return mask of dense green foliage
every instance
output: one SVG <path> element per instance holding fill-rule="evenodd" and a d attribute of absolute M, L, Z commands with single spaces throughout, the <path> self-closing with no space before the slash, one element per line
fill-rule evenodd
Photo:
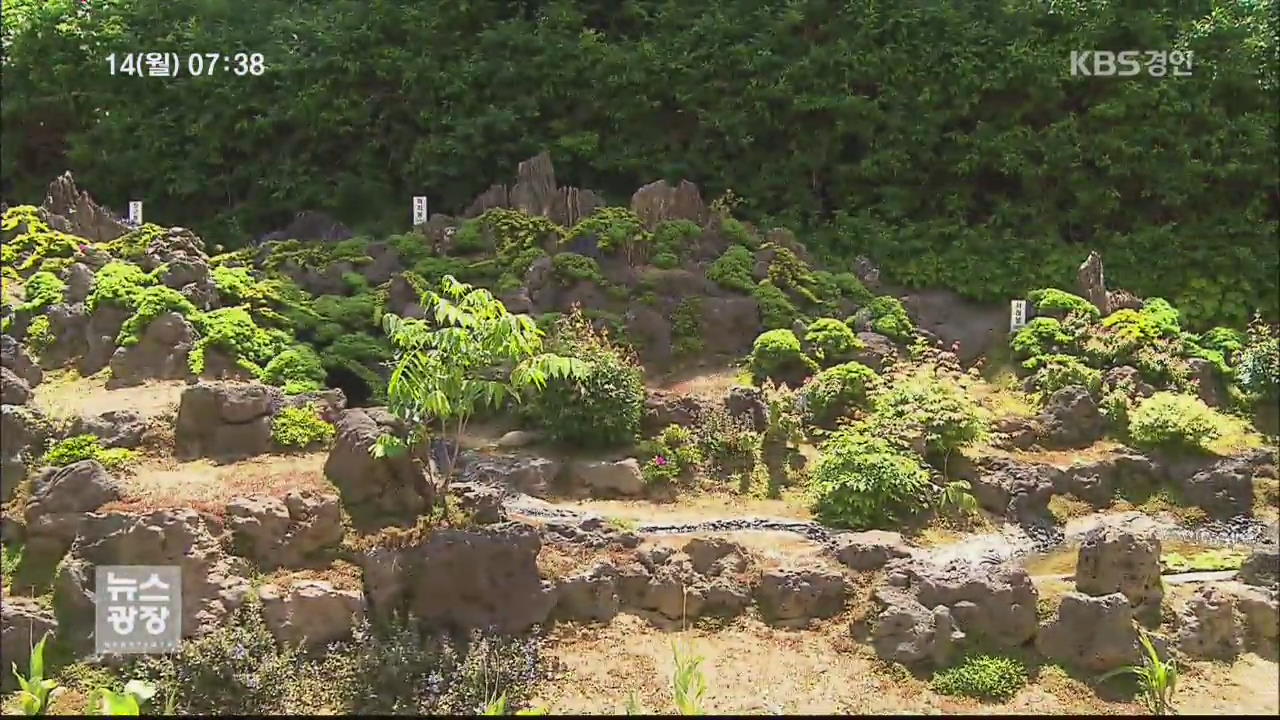
<path fill-rule="evenodd" d="M 581 359 L 585 366 L 576 376 L 549 379 L 544 387 L 534 392 L 527 408 L 532 423 L 554 440 L 587 447 L 609 447 L 630 442 L 637 437 L 645 396 L 642 374 L 636 360 L 602 334 L 594 330 L 582 314 L 575 312 L 561 318 L 549 345 L 557 353 Z"/>
<path fill-rule="evenodd" d="M 810 475 L 813 510 L 822 522 L 837 527 L 859 529 L 891 527 L 928 507 L 933 493 L 928 474 L 917 459 L 898 451 L 887 441 L 851 430 L 844 430 L 835 434 L 821 447 L 822 455 Z"/>
<path fill-rule="evenodd" d="M 707 270 L 707 277 L 725 289 L 748 293 L 752 292 L 755 286 L 753 271 L 755 262 L 754 255 L 744 246 L 735 244 L 730 246 Z"/>
<path fill-rule="evenodd" d="M 827 367 L 851 359 L 855 351 L 862 349 L 866 346 L 847 325 L 840 321 L 832 318 L 819 318 L 809 325 L 804 336 L 804 342 L 811 355 L 820 365 Z"/>
<path fill-rule="evenodd" d="M 104 448 L 96 435 L 84 434 L 69 437 L 54 444 L 44 456 L 44 463 L 51 466 L 63 466 L 89 459 L 97 460 L 105 468 L 110 471 L 121 471 L 129 468 L 138 460 L 138 452 L 123 448 Z"/>
<path fill-rule="evenodd" d="M 1120 0 L 906 3 L 783 4 L 744 0 L 710 4 L 639 0 L 620 7 L 581 0 L 548 0 L 530 5 L 484 0 L 442 7 L 410 2 L 257 2 L 251 14 L 229 2 L 118 0 L 93 3 L 13 1 L 4 4 L 3 192 L 6 198 L 40 197 L 48 179 L 68 167 L 101 199 L 118 208 L 130 197 L 146 197 L 150 216 L 190 225 L 213 242 L 237 241 L 284 222 L 297 207 L 324 208 L 353 223 L 402 223 L 404 203 L 420 188 L 432 188 L 432 208 L 455 213 L 525 156 L 550 148 L 565 179 L 621 199 L 655 177 L 692 178 L 712 197 L 733 187 L 746 217 L 769 217 L 819 229 L 812 239 L 834 255 L 869 254 L 894 278 L 912 285 L 948 285 L 987 299 L 1004 299 L 1037 287 L 1067 286 L 1089 246 L 1103 252 L 1109 282 L 1147 296 L 1171 286 L 1192 327 L 1211 319 L 1242 325 L 1255 304 L 1275 315 L 1277 262 L 1271 226 L 1277 218 L 1275 118 L 1277 111 L 1275 1 L 1151 4 Z M 162 80 L 109 75 L 105 58 L 130 38 L 146 38 L 157 51 L 262 53 L 267 68 L 261 76 L 213 75 Z M 1175 48 L 1195 53 L 1191 76 L 1121 80 L 1070 75 L 1069 53 L 1084 48 Z"/>
<path fill-rule="evenodd" d="M 1085 298 L 1054 288 L 1045 288 L 1030 292 L 1027 297 L 1030 303 L 1035 307 L 1037 314 L 1061 317 L 1073 313 L 1081 314 L 1095 319 L 1100 316 L 1100 311 Z"/>
<path fill-rule="evenodd" d="M 1222 434 L 1223 417 L 1197 397 L 1166 392 L 1159 392 L 1139 403 L 1129 415 L 1129 436 L 1137 445 L 1145 447 L 1166 447 L 1201 448 Z"/>
<path fill-rule="evenodd" d="M 1027 672 L 1025 666 L 1016 659 L 1002 656 L 976 655 L 967 657 L 955 666 L 938 671 L 932 678 L 931 686 L 934 691 L 947 695 L 959 695 L 997 701 L 1009 701 L 1027 682 Z"/>
<path fill-rule="evenodd" d="M 260 379 L 265 383 L 283 387 L 287 393 L 294 394 L 319 390 L 323 389 L 326 378 L 326 373 L 320 358 L 310 346 L 298 345 L 288 349 L 271 359 L 264 368 Z"/>
<path fill-rule="evenodd" d="M 815 423 L 824 425 L 856 408 L 866 405 L 869 390 L 878 378 L 871 369 L 857 362 L 848 362 L 821 371 L 800 390 L 807 411 Z"/>
<path fill-rule="evenodd" d="M 712 407 L 704 412 L 695 429 L 695 441 L 707 469 L 713 473 L 728 475 L 743 473 L 747 479 L 755 463 L 760 441 L 760 433 L 756 432 L 747 417 L 730 415 L 723 407 Z"/>
<path fill-rule="evenodd" d="M 324 420 L 315 407 L 283 408 L 272 421 L 272 438 L 279 446 L 290 449 L 300 450 L 315 446 L 324 446 L 335 436 L 335 426 Z"/>
<path fill-rule="evenodd" d="M 911 447 L 928 457 L 942 457 L 971 443 L 983 440 L 989 432 L 990 415 L 956 383 L 927 370 L 921 370 L 887 384 L 875 395 L 869 427 L 877 437 L 889 439 L 905 447 Z"/>
<path fill-rule="evenodd" d="M 873 299 L 850 318 L 849 324 L 855 326 L 865 323 L 869 325 L 871 330 L 895 340 L 908 341 L 915 332 L 915 327 L 901 301 L 892 296 L 881 296 Z"/>
<path fill-rule="evenodd" d="M 791 330 L 785 329 L 767 330 L 756 338 L 747 364 L 754 379 L 758 382 L 768 379 L 797 384 L 805 378 L 818 370 L 816 363 L 803 353 L 800 341 Z"/>

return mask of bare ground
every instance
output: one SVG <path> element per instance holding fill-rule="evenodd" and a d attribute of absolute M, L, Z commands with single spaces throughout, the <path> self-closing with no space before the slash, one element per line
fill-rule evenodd
<path fill-rule="evenodd" d="M 266 455 L 226 465 L 218 465 L 208 460 L 178 462 L 170 458 L 149 458 L 131 474 L 120 478 L 125 499 L 104 506 L 103 511 L 112 509 L 138 511 L 175 507 L 191 507 L 210 512 L 220 513 L 231 498 L 251 494 L 264 494 L 282 496 L 292 490 L 310 490 L 333 493 L 333 487 L 324 477 L 323 468 L 328 452 L 321 451 L 295 455 Z"/>
<path fill-rule="evenodd" d="M 541 687 L 533 704 L 557 713 L 622 714 L 632 691 L 644 713 L 672 713 L 673 640 L 705 659 L 701 665 L 709 686 L 704 703 L 707 713 L 794 714 L 1145 714 L 1141 707 L 1107 689 L 1101 698 L 1093 687 L 1050 666 L 1041 669 L 1029 685 L 1008 702 L 990 703 L 939 695 L 929 690 L 928 681 L 876 660 L 867 646 L 853 643 L 844 618 L 807 630 L 779 630 L 747 617 L 712 632 L 694 628 L 675 633 L 654 628 L 638 617 L 621 614 L 608 625 L 590 628 L 562 625 L 553 630 L 550 653 L 559 668 L 555 676 Z M 1280 708 L 1276 683 L 1276 664 L 1248 654 L 1231 665 L 1194 663 L 1179 686 L 1180 709 L 1185 713 L 1242 714 L 1275 714 Z"/>
<path fill-rule="evenodd" d="M 111 410 L 133 410 L 147 418 L 176 413 L 181 394 L 188 385 L 182 381 L 151 381 L 142 385 L 124 388 L 107 389 L 105 373 L 84 378 L 71 370 L 46 373 L 45 381 L 34 389 L 34 406 L 51 417 L 62 418 L 96 414 Z"/>

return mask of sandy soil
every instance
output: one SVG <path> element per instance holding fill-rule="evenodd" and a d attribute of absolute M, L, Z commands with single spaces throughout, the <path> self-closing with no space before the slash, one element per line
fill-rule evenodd
<path fill-rule="evenodd" d="M 643 713 L 672 713 L 673 641 L 705 658 L 702 664 L 708 687 L 703 706 L 708 713 L 793 714 L 1014 714 L 1146 714 L 1141 707 L 1107 688 L 1101 692 L 1053 667 L 1042 668 L 1030 684 L 1007 703 L 990 703 L 939 695 L 929 690 L 928 681 L 876 660 L 867 646 L 852 642 L 845 619 L 839 619 L 810 630 L 778 630 L 746 617 L 716 632 L 693 628 L 678 632 L 662 631 L 631 615 L 620 615 L 605 627 L 558 626 L 553 632 L 550 653 L 559 668 L 555 676 L 540 689 L 534 704 L 556 713 L 622 714 L 632 691 Z M 1243 714 L 1274 714 L 1278 711 L 1276 664 L 1248 654 L 1231 665 L 1193 664 L 1180 688 L 1179 707 L 1184 713 Z"/>
<path fill-rule="evenodd" d="M 227 501 L 235 497 L 250 494 L 266 494 L 282 496 L 291 490 L 310 490 L 333 493 L 334 488 L 323 476 L 323 467 L 328 453 L 321 451 L 296 455 L 266 455 L 226 465 L 217 465 L 205 459 L 181 463 L 169 458 L 149 458 L 131 474 L 118 478 L 123 485 L 125 499 L 105 505 L 103 510 L 124 509 L 134 511 L 187 506 L 211 512 L 221 512 Z"/>
<path fill-rule="evenodd" d="M 555 499 L 557 505 L 597 514 L 610 519 L 644 523 L 689 522 L 722 518 L 752 516 L 804 520 L 812 518 L 797 490 L 785 489 L 781 499 L 770 499 L 728 492 L 707 493 L 702 491 L 678 492 L 672 502 L 661 503 L 650 500 Z"/>
<path fill-rule="evenodd" d="M 188 384 L 181 381 L 152 381 L 135 387 L 107 389 L 105 385 L 105 374 L 84 378 L 72 371 L 48 372 L 44 381 L 34 389 L 34 406 L 51 417 L 62 418 L 96 414 L 111 410 L 133 409 L 147 418 L 176 413 L 181 394 Z"/>

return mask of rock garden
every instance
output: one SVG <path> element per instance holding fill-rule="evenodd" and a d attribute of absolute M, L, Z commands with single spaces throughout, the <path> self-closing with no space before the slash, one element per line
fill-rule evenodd
<path fill-rule="evenodd" d="M 86 712 L 93 692 L 141 679 L 156 691 L 148 707 L 171 713 L 821 713 L 1280 713 L 1276 660 L 1280 613 L 1277 331 L 1265 321 L 1193 332 L 1170 301 L 1106 287 L 1102 256 L 1082 249 L 1077 285 L 1031 291 L 1027 324 L 1010 333 L 1008 307 L 892 286 L 865 257 L 836 268 L 815 259 L 791 231 L 736 220 L 732 197 L 708 202 L 693 182 L 653 181 L 616 206 L 591 189 L 563 186 L 545 152 L 519 164 L 514 180 L 495 184 L 457 217 L 437 214 L 399 236 L 362 237 L 313 211 L 238 250 L 210 247 L 190 229 L 123 222 L 65 174 L 51 182 L 44 203 L 3 209 L 0 464 L 5 703 L 11 703 L 41 637 L 50 713 Z M 183 650 L 162 656 L 94 654 L 94 567 L 123 563 L 181 567 Z M 1173 666 L 1179 678 L 1174 689 L 1148 678 Z"/>

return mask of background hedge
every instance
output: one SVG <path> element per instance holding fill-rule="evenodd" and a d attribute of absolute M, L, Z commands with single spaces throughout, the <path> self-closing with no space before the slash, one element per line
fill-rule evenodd
<path fill-rule="evenodd" d="M 188 226 L 230 246 L 283 224 L 299 208 L 326 209 L 361 230 L 383 232 L 407 226 L 410 194 L 429 193 L 433 211 L 456 212 L 492 182 L 507 179 L 517 161 L 550 148 L 563 182 L 601 189 L 616 203 L 655 177 L 693 179 L 711 198 L 732 187 L 747 218 L 805 228 L 809 245 L 838 260 L 869 252 L 895 280 L 912 285 L 945 285 L 982 299 L 1002 299 L 1041 286 L 1069 286 L 1088 248 L 1102 250 L 1111 283 L 1172 300 L 1193 327 L 1211 320 L 1241 324 L 1254 307 L 1277 313 L 1278 138 L 1278 0 L 894 0 L 718 0 L 594 0 L 421 2 L 416 0 L 104 0 L 6 0 L 4 7 L 3 197 L 9 202 L 38 202 L 49 179 L 68 167 L 101 200 L 115 207 L 143 197 L 151 220 Z M 262 52 L 269 68 L 262 77 L 140 78 L 107 75 L 109 52 Z M 1195 52 L 1192 77 L 1070 77 L 1071 50 L 1183 49 Z"/>

